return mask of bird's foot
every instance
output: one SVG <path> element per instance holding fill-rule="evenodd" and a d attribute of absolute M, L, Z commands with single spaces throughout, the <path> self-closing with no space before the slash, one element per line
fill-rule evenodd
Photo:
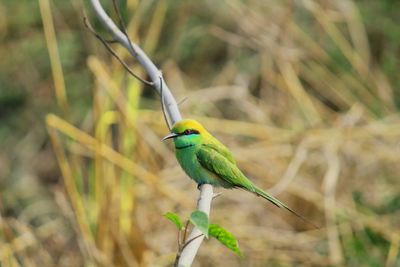
<path fill-rule="evenodd" d="M 200 192 L 200 188 L 203 184 L 203 183 L 199 183 L 197 186 L 197 188 Z"/>

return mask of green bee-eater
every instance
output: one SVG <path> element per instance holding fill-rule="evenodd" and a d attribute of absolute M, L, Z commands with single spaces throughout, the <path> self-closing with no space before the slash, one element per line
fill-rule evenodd
<path fill-rule="evenodd" d="M 271 196 L 251 182 L 241 171 L 237 166 L 234 158 L 231 152 L 220 142 L 214 137 L 197 121 L 190 119 L 185 119 L 174 124 L 171 130 L 171 133 L 164 137 L 163 140 L 173 138 L 175 146 L 176 154 L 177 159 L 181 166 L 188 176 L 194 180 L 199 185 L 206 184 L 210 184 L 214 186 L 228 188 L 240 188 L 253 193 L 264 198 L 280 208 L 285 208 L 297 216 L 305 220 L 304 218 L 277 199 Z"/>

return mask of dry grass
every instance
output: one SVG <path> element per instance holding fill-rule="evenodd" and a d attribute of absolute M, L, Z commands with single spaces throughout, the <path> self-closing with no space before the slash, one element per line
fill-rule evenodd
<path fill-rule="evenodd" d="M 241 168 L 256 183 L 320 226 L 316 231 L 290 214 L 242 191 L 226 191 L 214 201 L 210 220 L 225 227 L 237 237 L 245 257 L 240 259 L 213 240 L 204 242 L 197 257 L 196 266 L 398 266 L 400 233 L 398 214 L 387 208 L 389 202 L 399 196 L 400 119 L 393 104 L 393 89 L 382 71 L 372 62 L 365 30 L 356 6 L 349 0 L 326 2 L 306 0 L 302 1 L 230 1 L 198 4 L 157 2 L 153 4 L 129 2 L 131 14 L 129 33 L 153 59 L 168 39 L 163 35 L 166 30 L 177 43 L 169 46 L 172 55 L 162 57 L 164 74 L 178 101 L 188 97 L 180 106 L 185 116 L 198 119 L 233 151 Z M 197 195 L 196 187 L 179 168 L 170 145 L 160 142 L 160 137 L 167 132 L 156 99 L 148 98 L 147 88 L 126 75 L 117 62 L 99 58 L 97 49 L 86 60 L 94 79 L 92 108 L 72 123 L 68 115 L 47 115 L 46 124 L 63 179 L 63 186 L 54 190 L 54 197 L 50 209 L 58 209 L 68 223 L 57 217 L 33 226 L 22 220 L 0 217 L 0 262 L 5 266 L 171 266 L 176 250 L 177 231 L 161 214 L 171 210 L 186 218 L 194 208 Z M 212 23 L 190 28 L 182 26 L 190 19 L 190 11 L 215 16 Z M 178 52 L 191 38 L 199 42 L 189 49 L 197 50 L 190 63 L 182 56 L 175 61 Z M 55 79 L 59 108 L 66 112 L 73 109 L 66 99 L 60 79 Z M 59 77 L 57 57 L 53 56 L 52 65 Z M 49 49 L 53 51 L 56 39 L 47 38 Z M 175 13 L 174 28 L 167 29 L 168 22 Z M 62 247 L 72 242 L 76 248 L 62 251 Z"/>

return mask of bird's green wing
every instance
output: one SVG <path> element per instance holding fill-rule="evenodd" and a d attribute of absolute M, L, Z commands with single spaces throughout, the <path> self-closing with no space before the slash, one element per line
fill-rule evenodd
<path fill-rule="evenodd" d="M 278 207 L 287 209 L 289 211 L 306 222 L 309 223 L 315 227 L 318 228 L 315 224 L 306 219 L 283 203 L 256 186 L 249 180 L 245 176 L 239 169 L 234 161 L 232 162 L 230 159 L 220 152 L 219 146 L 213 146 L 209 144 L 203 144 L 197 152 L 196 155 L 198 160 L 202 167 L 219 177 L 222 181 L 221 185 L 227 184 L 231 187 L 236 187 L 244 189 L 254 193 L 259 196 L 264 198 L 272 203 Z M 224 147 L 228 152 L 231 158 L 233 159 L 232 155 L 226 147 Z"/>
<path fill-rule="evenodd" d="M 253 184 L 240 170 L 235 163 L 233 163 L 229 160 L 217 150 L 213 147 L 207 144 L 203 144 L 196 154 L 197 158 L 200 163 L 202 167 L 215 174 L 222 180 L 221 185 L 227 184 L 231 187 L 236 187 L 244 189 L 254 193 L 257 195 L 262 197 L 273 203 L 275 205 L 281 208 L 285 208 L 289 210 L 294 213 L 291 209 L 277 199 L 271 196 Z"/>
<path fill-rule="evenodd" d="M 208 144 L 203 144 L 199 149 L 196 154 L 198 160 L 202 167 L 215 174 L 222 179 L 222 184 L 230 185 L 230 187 L 240 187 L 254 192 L 254 186 L 252 182 L 246 178 L 244 174 L 239 170 L 235 163 L 229 160 L 226 156 L 222 154 L 212 146 Z"/>
<path fill-rule="evenodd" d="M 224 157 L 229 161 L 234 164 L 236 164 L 236 162 L 233 156 L 233 155 L 228 148 L 227 148 L 221 143 L 216 140 L 213 140 L 213 142 L 211 142 L 203 144 L 204 147 L 213 149 Z"/>

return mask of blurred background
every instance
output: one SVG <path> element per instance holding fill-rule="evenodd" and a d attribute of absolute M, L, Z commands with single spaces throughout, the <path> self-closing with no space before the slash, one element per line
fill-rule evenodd
<path fill-rule="evenodd" d="M 257 184 L 318 225 L 321 229 L 314 229 L 289 213 L 245 192 L 220 190 L 224 194 L 213 201 L 211 221 L 225 227 L 237 237 L 245 257 L 239 258 L 215 240 L 204 241 L 193 266 L 400 266 L 400 120 L 398 112 L 400 105 L 400 2 L 395 0 L 339 0 L 335 1 L 311 0 L 141 1 L 129 0 L 121 2 L 129 34 L 146 52 L 162 70 L 184 116 L 196 118 L 232 150 L 242 170 Z M 159 141 L 168 131 L 160 111 L 160 102 L 153 90 L 129 76 L 121 66 L 82 25 L 84 9 L 94 26 L 107 40 L 108 35 L 94 16 L 88 1 L 2 0 L 0 6 L 0 266 L 171 266 L 177 250 L 177 230 L 162 215 L 171 210 L 186 219 L 195 208 L 198 192 L 194 183 L 186 177 L 176 162 L 171 144 Z M 140 76 L 147 77 L 140 66 L 119 45 L 113 45 L 117 51 Z M 102 1 L 107 11 L 115 19 L 111 1 Z"/>

